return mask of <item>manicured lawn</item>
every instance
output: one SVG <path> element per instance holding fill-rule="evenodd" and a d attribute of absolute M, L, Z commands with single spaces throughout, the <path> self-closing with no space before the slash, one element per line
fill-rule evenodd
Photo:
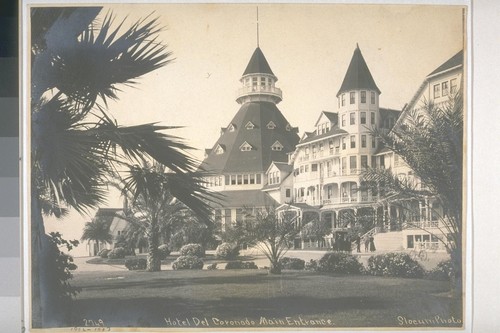
<path fill-rule="evenodd" d="M 266 270 L 205 270 L 201 271 L 165 271 L 152 273 L 127 271 L 111 272 L 77 272 L 71 284 L 84 288 L 73 304 L 72 326 L 82 326 L 83 319 L 102 320 L 106 326 L 177 327 L 184 320 L 186 325 L 203 327 L 203 319 L 212 328 L 229 328 L 246 327 L 245 320 L 254 321 L 254 326 L 283 327 L 389 327 L 442 326 L 445 319 L 461 319 L 461 302 L 448 297 L 448 282 L 413 279 L 387 278 L 368 276 L 340 276 L 304 271 L 286 271 L 280 276 L 268 275 Z M 220 319 L 234 322 L 222 325 Z M 454 323 L 446 326 L 462 325 Z M 320 322 L 310 324 L 311 320 Z"/>

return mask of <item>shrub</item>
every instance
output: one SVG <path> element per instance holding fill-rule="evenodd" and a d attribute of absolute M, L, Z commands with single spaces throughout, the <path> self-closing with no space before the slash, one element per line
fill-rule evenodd
<path fill-rule="evenodd" d="M 452 276 L 454 275 L 454 269 L 451 260 L 446 260 L 438 263 L 436 267 L 431 270 L 427 273 L 426 278 L 433 280 L 435 280 L 450 281 Z"/>
<path fill-rule="evenodd" d="M 108 258 L 111 259 L 118 259 L 125 258 L 125 256 L 126 252 L 124 248 L 118 247 L 116 247 L 108 253 Z"/>
<path fill-rule="evenodd" d="M 217 248 L 215 252 L 216 257 L 222 259 L 232 259 L 236 258 L 239 254 L 239 248 L 235 244 L 227 243 L 221 243 Z"/>
<path fill-rule="evenodd" d="M 125 262 L 125 267 L 129 270 L 142 270 L 146 269 L 147 265 L 147 260 L 143 258 L 137 258 L 139 259 L 134 258 L 132 259 L 127 259 Z"/>
<path fill-rule="evenodd" d="M 203 267 L 203 261 L 198 257 L 190 255 L 182 255 L 177 258 L 172 264 L 172 268 L 175 270 L 190 269 L 202 269 Z"/>
<path fill-rule="evenodd" d="M 217 268 L 217 263 L 212 263 L 214 264 L 207 265 L 207 269 L 210 270 L 216 270 Z"/>
<path fill-rule="evenodd" d="M 382 255 L 372 256 L 368 259 L 368 272 L 373 275 L 397 277 L 416 278 L 421 278 L 424 274 L 424 270 L 420 264 L 406 253 L 387 253 Z"/>
<path fill-rule="evenodd" d="M 307 270 L 316 271 L 318 267 L 318 263 L 317 260 L 311 259 L 309 262 L 305 263 L 305 269 Z"/>
<path fill-rule="evenodd" d="M 317 263 L 317 270 L 324 272 L 331 272 L 343 274 L 360 274 L 363 272 L 363 268 L 362 264 L 358 261 L 357 257 L 347 253 L 335 252 L 329 252 L 324 255 Z"/>
<path fill-rule="evenodd" d="M 183 256 L 194 256 L 200 258 L 205 256 L 205 251 L 201 245 L 199 244 L 188 244 L 181 247 L 180 251 L 180 255 Z"/>
<path fill-rule="evenodd" d="M 160 260 L 164 260 L 170 255 L 171 251 L 168 245 L 167 244 L 163 244 L 158 247 L 158 251 L 160 259 Z"/>
<path fill-rule="evenodd" d="M 230 261 L 232 262 L 228 262 L 225 268 L 226 269 L 258 269 L 257 265 L 253 262 L 248 262 L 234 261 Z"/>
<path fill-rule="evenodd" d="M 284 257 L 280 260 L 280 264 L 282 268 L 282 269 L 295 270 L 303 270 L 305 267 L 305 261 L 301 259 L 297 258 Z"/>
<path fill-rule="evenodd" d="M 111 250 L 107 249 L 102 249 L 98 252 L 98 256 L 99 256 L 104 259 L 109 257 L 108 256 L 108 255 Z"/>

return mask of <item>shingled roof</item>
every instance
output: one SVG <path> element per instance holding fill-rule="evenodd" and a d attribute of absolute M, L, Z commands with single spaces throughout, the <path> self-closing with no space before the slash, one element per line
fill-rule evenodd
<path fill-rule="evenodd" d="M 274 75 L 263 53 L 259 47 L 257 47 L 254 52 L 243 74 L 243 76 L 249 74 L 261 73 Z"/>
<path fill-rule="evenodd" d="M 286 130 L 288 122 L 273 102 L 251 102 L 243 104 L 237 113 L 231 121 L 235 126 L 235 131 L 225 131 L 215 143 L 214 148 L 218 146 L 225 146 L 225 151 L 221 154 L 217 154 L 213 148 L 210 154 L 204 159 L 202 166 L 205 170 L 216 173 L 247 172 L 265 172 L 268 168 L 272 161 L 281 162 L 288 162 L 287 154 L 294 151 L 295 147 L 299 140 L 299 137 L 294 130 Z M 283 147 L 282 150 L 272 150 L 271 146 L 278 140 Z M 248 151 L 243 151 L 239 148 L 245 141 L 253 148 Z M 244 126 L 250 121 L 255 125 L 252 129 L 248 129 Z M 275 126 L 272 130 L 266 126 L 272 121 Z"/>
<path fill-rule="evenodd" d="M 344 130 L 339 128 L 338 126 L 333 126 L 328 132 L 318 135 L 317 136 L 316 132 L 311 132 L 310 135 L 300 141 L 300 145 L 313 141 L 324 138 L 332 136 L 347 134 L 348 134 L 348 132 Z"/>
<path fill-rule="evenodd" d="M 221 199 L 219 203 L 211 203 L 209 204 L 215 208 L 222 207 L 226 208 L 251 206 L 256 207 L 268 207 L 275 206 L 277 203 L 270 195 L 258 189 L 254 190 L 246 190 L 224 191 L 219 192 L 223 199 Z"/>
<path fill-rule="evenodd" d="M 441 65 L 428 75 L 428 76 L 432 76 L 433 75 L 444 71 L 458 66 L 463 65 L 463 59 L 464 53 L 463 55 L 463 50 L 460 50 L 460 51 Z"/>
<path fill-rule="evenodd" d="M 371 74 L 358 46 L 357 46 L 354 52 L 350 63 L 342 84 L 340 89 L 337 94 L 337 97 L 343 92 L 362 89 L 373 90 L 379 93 L 381 93 L 376 84 Z"/>

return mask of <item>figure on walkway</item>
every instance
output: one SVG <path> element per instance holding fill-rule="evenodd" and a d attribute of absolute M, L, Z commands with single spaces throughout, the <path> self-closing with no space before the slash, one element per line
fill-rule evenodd
<path fill-rule="evenodd" d="M 372 252 L 376 251 L 375 245 L 374 242 L 374 237 L 372 236 L 370 236 L 369 241 L 370 252 Z"/>
<path fill-rule="evenodd" d="M 367 235 L 364 242 L 365 248 L 365 252 L 368 252 L 369 250 L 369 248 L 370 240 L 368 236 Z"/>
<path fill-rule="evenodd" d="M 356 247 L 357 254 L 358 253 L 362 252 L 361 251 L 361 241 L 360 234 L 358 234 L 355 239 Z"/>

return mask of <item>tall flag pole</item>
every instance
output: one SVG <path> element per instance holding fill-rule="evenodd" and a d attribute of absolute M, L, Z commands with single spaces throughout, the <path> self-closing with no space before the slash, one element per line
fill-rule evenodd
<path fill-rule="evenodd" d="M 257 19 L 257 47 L 259 47 L 259 20 L 258 7 L 258 5 L 256 9 Z"/>

